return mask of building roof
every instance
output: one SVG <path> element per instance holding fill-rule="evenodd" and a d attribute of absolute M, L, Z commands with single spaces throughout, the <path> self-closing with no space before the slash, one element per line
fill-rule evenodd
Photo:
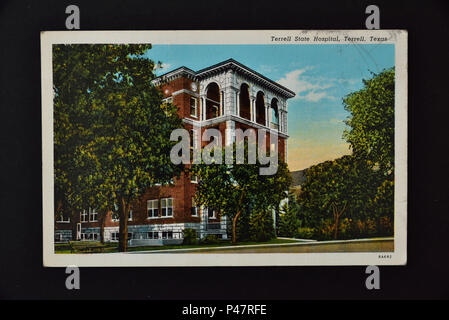
<path fill-rule="evenodd" d="M 231 58 L 206 68 L 204 68 L 196 72 L 184 66 L 166 73 L 154 79 L 153 82 L 157 85 L 164 81 L 168 81 L 172 78 L 180 76 L 185 76 L 190 77 L 196 80 L 200 80 L 216 73 L 222 72 L 230 69 L 239 73 L 264 86 L 268 87 L 286 97 L 291 98 L 295 96 L 294 92 L 270 79 L 250 68 Z"/>

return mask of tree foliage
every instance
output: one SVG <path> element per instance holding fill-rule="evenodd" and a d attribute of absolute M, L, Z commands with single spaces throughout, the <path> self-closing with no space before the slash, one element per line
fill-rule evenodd
<path fill-rule="evenodd" d="M 92 207 L 102 210 L 110 210 L 114 205 L 118 206 L 120 224 L 119 251 L 127 251 L 127 222 L 131 203 L 142 195 L 145 190 L 156 183 L 166 182 L 180 173 L 181 168 L 172 164 L 169 157 L 170 150 L 174 143 L 169 141 L 171 131 L 182 126 L 174 106 L 162 103 L 162 94 L 152 85 L 154 62 L 142 55 L 152 47 L 148 45 L 99 45 L 54 45 L 53 50 L 54 92 L 55 201 L 73 209 Z"/>
<path fill-rule="evenodd" d="M 245 145 L 245 160 L 243 164 L 239 164 L 229 165 L 225 164 L 225 151 L 222 152 L 223 158 L 222 164 L 199 164 L 193 165 L 191 170 L 199 179 L 195 199 L 197 204 L 216 209 L 220 213 L 227 216 L 232 219 L 232 227 L 233 233 L 232 240 L 234 244 L 237 240 L 237 223 L 241 214 L 245 215 L 253 212 L 264 211 L 268 209 L 274 209 L 278 207 L 282 199 L 286 198 L 289 185 L 291 180 L 286 163 L 280 160 L 278 164 L 278 169 L 276 173 L 272 175 L 260 175 L 259 169 L 263 166 L 258 162 L 255 164 L 248 164 L 247 152 L 248 148 Z M 234 145 L 234 164 L 235 163 L 235 143 Z"/>
<path fill-rule="evenodd" d="M 271 240 L 275 237 L 275 232 L 274 225 L 273 214 L 272 210 L 267 209 L 261 210 L 251 213 L 249 217 L 249 228 L 250 240 L 260 242 Z"/>
<path fill-rule="evenodd" d="M 305 210 L 313 213 L 314 219 L 314 223 L 318 224 L 327 219 L 333 220 L 334 225 L 334 237 L 338 238 L 338 227 L 340 218 L 344 215 L 347 217 L 358 218 L 371 214 L 367 209 L 367 204 L 374 196 L 382 178 L 378 171 L 370 167 L 366 161 L 358 161 L 354 156 L 346 156 L 332 161 L 327 161 L 323 163 L 313 166 L 307 170 L 306 177 L 306 181 L 303 186 L 303 191 L 300 196 L 300 201 Z"/>
<path fill-rule="evenodd" d="M 393 67 L 378 74 L 373 74 L 372 78 L 364 81 L 364 88 L 348 95 L 343 99 L 344 107 L 351 114 L 346 123 L 351 129 L 344 131 L 344 137 L 350 144 L 353 151 L 353 155 L 358 159 L 368 161 L 374 166 L 379 166 L 382 171 L 387 175 L 392 175 L 394 167 L 394 123 L 395 71 Z"/>

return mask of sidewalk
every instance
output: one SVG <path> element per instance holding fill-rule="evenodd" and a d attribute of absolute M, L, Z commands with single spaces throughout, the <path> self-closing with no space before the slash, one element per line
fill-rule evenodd
<path fill-rule="evenodd" d="M 385 237 L 383 238 L 345 240 L 320 241 L 312 240 L 293 239 L 299 241 L 296 243 L 274 244 L 239 245 L 231 246 L 200 248 L 178 249 L 158 250 L 138 251 L 128 252 L 128 254 L 167 253 L 294 253 L 317 252 L 390 252 L 394 251 L 394 237 Z M 285 240 L 290 238 L 281 238 Z"/>

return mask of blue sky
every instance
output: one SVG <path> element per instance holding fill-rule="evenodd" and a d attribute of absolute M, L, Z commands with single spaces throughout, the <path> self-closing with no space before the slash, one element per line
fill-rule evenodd
<path fill-rule="evenodd" d="M 358 44 L 330 45 L 303 45 L 155 45 L 147 53 L 147 57 L 163 63 L 163 69 L 157 70 L 155 74 L 159 75 L 179 67 L 184 66 L 196 71 L 225 60 L 232 58 L 295 92 L 297 96 L 288 100 L 288 155 L 287 162 L 291 171 L 303 169 L 326 160 L 331 160 L 350 153 L 348 144 L 341 138 L 346 125 L 342 122 L 350 115 L 343 109 L 342 98 L 346 95 L 363 87 L 362 79 L 371 78 L 370 71 L 377 73 L 394 65 L 394 44 L 372 44 L 362 45 Z"/>

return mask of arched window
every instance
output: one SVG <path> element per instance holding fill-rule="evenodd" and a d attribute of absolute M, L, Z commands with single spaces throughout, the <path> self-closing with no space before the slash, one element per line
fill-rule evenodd
<path fill-rule="evenodd" d="M 240 104 L 240 114 L 239 112 L 240 117 L 244 118 L 248 120 L 251 120 L 250 101 L 249 92 L 249 88 L 247 84 L 242 84 L 240 88 L 239 100 Z"/>
<path fill-rule="evenodd" d="M 271 113 L 272 111 L 271 123 L 270 127 L 274 129 L 279 129 L 279 115 L 278 104 L 278 100 L 275 98 L 274 98 L 271 103 Z"/>
<path fill-rule="evenodd" d="M 219 116 L 220 114 L 220 92 L 218 84 L 214 82 L 212 82 L 207 86 L 206 91 L 206 120 L 214 118 Z"/>
<path fill-rule="evenodd" d="M 257 93 L 256 102 L 256 118 L 255 118 L 257 123 L 262 125 L 266 125 L 265 106 L 264 99 L 264 95 L 262 91 L 260 91 Z"/>

